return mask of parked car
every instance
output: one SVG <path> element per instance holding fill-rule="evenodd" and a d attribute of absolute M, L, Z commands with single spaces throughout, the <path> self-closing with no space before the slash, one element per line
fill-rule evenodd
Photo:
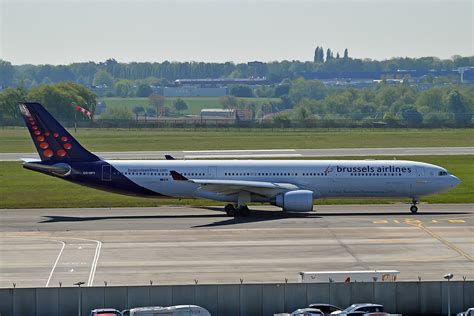
<path fill-rule="evenodd" d="M 370 313 L 383 313 L 384 311 L 383 305 L 377 304 L 367 303 L 364 303 L 360 304 L 353 304 L 345 309 L 341 311 L 336 311 L 331 313 L 330 315 L 362 315 Z"/>
<path fill-rule="evenodd" d="M 314 308 L 301 308 L 303 309 L 298 309 L 291 313 L 291 316 L 324 316 L 324 313 L 318 309 Z"/>
<path fill-rule="evenodd" d="M 205 309 L 199 306 L 193 305 L 178 305 L 174 306 L 165 307 L 157 306 L 133 308 L 127 311 L 129 316 L 156 316 L 163 315 L 170 316 L 174 315 L 185 316 L 210 316 L 210 313 Z"/>
<path fill-rule="evenodd" d="M 307 306 L 310 308 L 314 308 L 318 309 L 322 312 L 323 312 L 325 316 L 329 315 L 333 312 L 342 310 L 343 309 L 339 307 L 334 305 L 322 303 L 314 303 Z"/>
<path fill-rule="evenodd" d="M 122 316 L 122 313 L 119 311 L 115 309 L 111 308 L 104 308 L 100 309 L 95 309 L 91 311 L 90 316 L 98 316 L 96 315 L 105 316 Z"/>
<path fill-rule="evenodd" d="M 474 307 L 472 308 L 467 309 L 465 312 L 458 313 L 457 316 L 474 316 Z"/>

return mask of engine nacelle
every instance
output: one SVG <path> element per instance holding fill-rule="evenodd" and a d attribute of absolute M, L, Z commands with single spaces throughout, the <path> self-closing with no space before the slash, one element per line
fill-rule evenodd
<path fill-rule="evenodd" d="M 275 204 L 280 207 L 282 207 L 284 211 L 301 212 L 309 212 L 313 210 L 313 192 L 308 190 L 296 190 L 294 191 L 290 191 L 280 195 L 276 196 Z"/>

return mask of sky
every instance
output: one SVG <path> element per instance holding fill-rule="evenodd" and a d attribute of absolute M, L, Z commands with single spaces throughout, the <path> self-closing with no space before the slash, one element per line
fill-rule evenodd
<path fill-rule="evenodd" d="M 411 57 L 434 56 L 447 59 L 455 55 L 473 55 L 474 30 L 474 0 L 275 0 L 115 0 L 0 0 L 0 58 L 16 64 L 68 64 L 73 62 L 102 61 L 113 57 L 119 62 L 148 61 L 153 62 L 174 61 L 235 62 L 289 60 L 312 60 L 315 47 L 322 46 L 341 53 L 347 48 L 351 57 L 376 59 L 381 60 L 393 57 Z"/>

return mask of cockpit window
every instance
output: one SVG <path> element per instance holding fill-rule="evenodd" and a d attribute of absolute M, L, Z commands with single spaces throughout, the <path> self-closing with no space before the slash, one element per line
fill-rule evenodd
<path fill-rule="evenodd" d="M 445 171 L 439 171 L 438 175 L 441 176 L 446 176 L 449 174 Z"/>

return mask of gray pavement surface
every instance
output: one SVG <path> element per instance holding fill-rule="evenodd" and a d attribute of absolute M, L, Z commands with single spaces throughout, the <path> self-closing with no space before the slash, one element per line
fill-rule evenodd
<path fill-rule="evenodd" d="M 260 158 L 323 157 L 352 156 L 401 156 L 424 155 L 474 155 L 474 147 L 417 147 L 415 148 L 349 148 L 327 149 L 281 149 L 259 150 L 213 150 L 191 151 L 144 151 L 122 152 L 97 152 L 96 154 L 105 159 L 164 159 L 165 154 L 171 155 L 178 159 L 201 159 L 224 158 L 228 159 L 237 158 Z M 0 161 L 17 161 L 23 158 L 38 159 L 37 153 L 0 153 Z"/>
<path fill-rule="evenodd" d="M 271 206 L 252 206 L 253 212 L 250 218 L 228 218 L 218 207 L 202 207 L 164 206 L 153 208 L 30 209 L 0 210 L 0 287 L 10 287 L 14 281 L 18 287 L 33 287 L 58 286 L 60 281 L 65 287 L 82 280 L 88 285 L 124 285 L 149 284 L 150 279 L 156 284 L 193 284 L 196 278 L 201 283 L 235 283 L 242 279 L 246 282 L 265 282 L 296 281 L 298 271 L 339 270 L 394 269 L 401 271 L 399 280 L 440 280 L 445 273 L 452 272 L 458 280 L 464 276 L 474 280 L 474 204 L 420 205 L 419 215 L 409 214 L 409 205 L 369 205 L 315 206 L 315 212 L 286 214 Z"/>

